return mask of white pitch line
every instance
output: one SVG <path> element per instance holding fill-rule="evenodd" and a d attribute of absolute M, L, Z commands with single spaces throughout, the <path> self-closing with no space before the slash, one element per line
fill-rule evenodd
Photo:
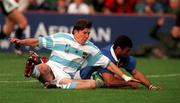
<path fill-rule="evenodd" d="M 0 74 L 0 77 L 6 76 L 7 77 L 14 76 L 18 76 L 14 74 Z"/>
<path fill-rule="evenodd" d="M 30 83 L 39 82 L 37 80 L 33 80 L 21 81 L 17 81 L 7 80 L 3 80 L 5 81 L 0 81 L 0 83 Z"/>
<path fill-rule="evenodd" d="M 175 73 L 177 74 L 168 74 L 154 75 L 147 75 L 148 78 L 155 78 L 168 77 L 176 77 L 180 76 L 180 73 Z M 0 80 L 0 83 L 30 83 L 39 82 L 36 80 L 31 80 L 23 81 L 24 80 L 20 81 L 16 80 L 18 81 L 14 80 L 15 81 L 11 80 Z M 10 77 L 11 76 L 16 76 L 18 75 L 8 74 L 0 74 L 0 77 L 3 76 L 9 77 L 8 76 Z"/>
<path fill-rule="evenodd" d="M 152 78 L 167 77 L 175 77 L 180 76 L 180 73 L 175 73 L 177 74 L 167 74 L 155 75 L 147 75 L 147 77 Z"/>

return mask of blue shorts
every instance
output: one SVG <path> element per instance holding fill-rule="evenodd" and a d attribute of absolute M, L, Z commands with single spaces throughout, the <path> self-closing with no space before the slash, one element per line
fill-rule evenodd
<path fill-rule="evenodd" d="M 103 68 L 103 67 L 98 66 L 96 67 L 86 67 L 80 70 L 80 75 L 82 79 L 90 79 L 91 76 L 93 72 L 98 71 L 100 73 L 106 73 L 115 74 L 113 73 L 109 70 L 107 68 Z M 130 73 L 135 69 L 136 65 L 136 60 L 133 56 L 129 56 L 125 58 L 121 58 L 120 64 L 121 66 L 120 67 L 125 69 L 126 71 Z"/>

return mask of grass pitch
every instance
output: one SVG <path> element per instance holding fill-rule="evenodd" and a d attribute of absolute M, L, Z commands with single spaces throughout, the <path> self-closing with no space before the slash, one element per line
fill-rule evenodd
<path fill-rule="evenodd" d="M 153 84 L 157 84 L 163 87 L 163 90 L 159 91 L 150 91 L 146 88 L 141 85 L 139 89 L 133 90 L 129 88 L 113 89 L 101 88 L 93 90 L 73 90 L 51 89 L 43 89 L 42 85 L 39 82 L 32 78 L 25 78 L 23 74 L 23 68 L 24 68 L 27 55 L 21 56 L 16 55 L 12 53 L 13 54 L 5 53 L 0 53 L 0 103 L 180 103 L 180 59 L 173 59 L 163 60 L 151 58 L 137 58 L 137 68 L 145 74 L 150 80 Z"/>

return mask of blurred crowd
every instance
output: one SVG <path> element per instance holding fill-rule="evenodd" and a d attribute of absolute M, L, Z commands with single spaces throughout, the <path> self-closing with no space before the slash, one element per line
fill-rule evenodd
<path fill-rule="evenodd" d="M 18 0 L 19 2 L 22 6 L 22 8 L 26 8 L 28 10 L 43 10 L 48 11 L 46 10 L 52 11 L 56 11 L 60 13 L 70 13 L 89 14 L 97 14 L 95 13 L 110 14 L 114 13 L 117 14 L 137 13 L 139 14 L 143 13 L 152 14 L 174 13 L 175 13 L 180 9 L 180 5 L 179 0 Z"/>
<path fill-rule="evenodd" d="M 156 40 L 161 42 L 160 46 L 158 47 L 149 47 L 152 49 L 143 49 L 143 52 L 137 53 L 139 55 L 149 55 L 148 51 L 157 57 L 163 58 L 170 57 L 180 57 L 180 0 L 16 0 L 19 4 L 18 10 L 19 10 L 23 12 L 29 11 L 42 12 L 44 13 L 49 12 L 53 13 L 53 12 L 61 14 L 83 14 L 88 15 L 86 14 L 94 15 L 98 14 L 107 15 L 122 15 L 124 14 L 129 15 L 133 14 L 140 15 L 157 15 L 161 17 L 168 14 L 173 16 L 176 22 L 175 23 L 172 27 L 170 31 L 171 32 L 166 33 L 158 32 L 158 31 L 163 24 L 164 26 L 165 19 L 163 18 L 158 19 L 156 23 L 152 29 L 149 35 Z M 21 24 L 22 22 L 18 23 Z M 22 20 L 21 17 L 20 20 Z"/>
<path fill-rule="evenodd" d="M 157 14 L 155 15 L 171 14 L 178 20 L 177 24 L 179 22 L 180 12 L 180 0 L 16 0 L 19 2 L 20 6 L 20 8 L 19 9 L 23 11 L 39 11 L 43 12 L 43 11 L 47 12 L 47 11 L 60 13 L 61 14 L 67 14 L 65 13 L 72 14 L 102 14 L 106 15 L 117 14 L 140 14 L 152 15 Z"/>

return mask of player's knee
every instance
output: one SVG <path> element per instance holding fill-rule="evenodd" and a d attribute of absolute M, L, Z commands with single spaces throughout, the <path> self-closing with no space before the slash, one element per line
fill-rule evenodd
<path fill-rule="evenodd" d="M 41 75 L 45 75 L 49 73 L 50 73 L 50 68 L 48 67 L 49 66 L 43 63 L 41 64 L 38 65 L 39 72 L 40 70 Z"/>
<path fill-rule="evenodd" d="M 19 24 L 19 28 L 23 29 L 24 30 L 25 29 L 27 25 L 27 21 L 25 21 L 27 20 L 23 21 Z"/>
<path fill-rule="evenodd" d="M 96 88 L 96 81 L 94 80 L 90 80 L 89 83 L 89 87 L 93 89 Z"/>

